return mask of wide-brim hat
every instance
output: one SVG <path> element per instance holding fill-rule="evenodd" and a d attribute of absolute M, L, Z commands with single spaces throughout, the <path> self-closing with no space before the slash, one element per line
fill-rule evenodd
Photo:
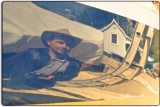
<path fill-rule="evenodd" d="M 42 34 L 41 39 L 44 45 L 48 47 L 47 41 L 49 40 L 53 40 L 54 37 L 58 37 L 66 41 L 68 45 L 72 48 L 73 48 L 81 42 L 81 39 L 73 36 L 73 34 L 72 36 L 68 29 L 58 29 L 60 30 L 50 31 L 44 31 Z"/>

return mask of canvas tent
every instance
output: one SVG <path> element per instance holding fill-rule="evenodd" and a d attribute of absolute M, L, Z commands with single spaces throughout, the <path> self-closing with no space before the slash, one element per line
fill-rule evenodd
<path fill-rule="evenodd" d="M 28 48 L 40 48 L 45 46 L 41 43 L 40 37 L 42 32 L 46 30 L 51 30 L 65 29 L 69 29 L 70 33 L 76 37 L 81 38 L 82 40 L 80 44 L 69 53 L 70 56 L 75 58 L 87 64 L 92 64 L 96 65 L 100 63 L 103 50 L 102 49 L 103 40 L 103 36 L 102 32 L 98 30 L 83 24 L 69 20 L 64 17 L 57 14 L 41 8 L 30 2 L 3 2 L 3 53 L 15 52 L 19 52 L 24 50 Z"/>
<path fill-rule="evenodd" d="M 55 86 L 49 89 L 27 90 L 16 90 L 3 87 L 3 100 L 2 102 L 4 106 L 6 102 L 7 103 L 11 105 L 18 105 L 30 104 L 27 106 L 31 106 L 31 103 L 37 105 L 45 106 L 48 105 L 52 106 L 55 105 L 98 105 L 96 104 L 103 105 L 158 105 L 159 103 L 159 81 L 158 79 L 154 79 L 149 76 L 142 73 L 141 74 L 141 75 L 133 79 L 122 84 L 108 85 L 105 83 L 109 81 L 105 81 L 104 82 L 105 84 L 100 86 L 88 87 L 73 87 L 69 86 L 64 88 L 64 86 Z M 6 45 L 17 43 L 16 40 L 20 40 L 22 41 L 20 43 L 26 42 L 26 40 L 30 43 L 34 40 L 34 37 L 39 37 L 39 35 L 33 36 L 25 36 L 24 38 L 25 40 L 21 39 L 23 37 L 16 39 L 17 36 L 18 38 L 18 31 L 20 32 L 20 28 L 18 29 L 18 25 L 15 33 L 16 35 L 15 36 L 13 30 L 14 32 L 14 27 L 6 32 L 2 33 L 6 33 L 4 36 L 3 34 L 3 43 Z M 78 73 L 81 74 L 78 78 L 79 80 L 86 79 L 87 77 L 91 78 L 94 78 L 100 75 L 92 75 L 91 73 L 83 72 Z M 49 25 L 48 24 L 42 23 L 38 21 L 36 21 L 40 18 L 38 17 L 35 18 L 39 18 L 38 19 L 33 21 L 38 22 L 35 24 L 39 25 L 44 24 L 44 28 Z M 33 27 L 32 23 L 25 23 L 25 20 L 23 16 L 24 23 L 22 20 L 21 22 L 23 25 L 23 23 L 32 25 L 32 27 L 31 31 L 35 26 Z M 30 16 L 26 15 L 25 17 L 32 20 L 34 16 Z M 11 25 L 14 26 L 19 23 L 17 19 L 17 23 L 10 22 Z M 21 26 L 23 29 L 21 32 L 27 32 L 24 30 L 29 30 L 30 28 L 25 29 Z M 41 28 L 40 27 L 36 27 L 38 28 L 29 33 L 33 33 L 37 30 Z M 16 38 L 11 38 L 11 42 L 9 40 L 10 35 L 11 37 L 14 36 Z M 15 46 L 19 49 L 21 48 L 21 45 L 19 45 Z M 66 24 L 66 20 L 60 25 L 64 25 Z M 9 22 L 9 16 L 7 20 L 6 18 L 5 20 Z M 95 34 L 94 30 L 93 33 L 91 31 L 90 34 Z M 29 11 L 29 12 L 26 11 L 28 14 L 33 11 Z M 57 17 L 57 20 L 60 20 L 60 17 Z M 83 43 L 87 43 L 86 45 L 87 47 L 88 41 Z M 90 38 L 91 41 L 93 41 L 93 38 Z M 36 43 L 35 42 L 32 46 L 36 45 Z M 21 5 L 17 5 L 18 7 L 21 7 Z M 30 47 L 28 43 L 27 48 Z M 95 36 L 91 35 L 90 37 L 94 37 Z M 14 5 L 8 5 L 12 7 Z M 55 21 L 55 23 L 61 24 L 59 23 Z M 4 39 L 4 37 L 5 36 L 5 38 L 9 38 L 8 39 Z M 87 39 L 86 39 L 82 41 L 87 41 Z M 9 31 L 11 32 L 12 31 L 13 33 L 9 33 Z M 36 40 L 40 38 L 35 38 Z M 25 5 L 22 6 L 25 8 Z M 7 32 L 8 33 L 8 37 L 7 37 Z M 124 10 L 128 10 L 130 9 L 126 9 Z M 42 20 L 44 17 L 40 19 Z M 82 32 L 86 32 L 88 31 L 84 31 Z M 97 42 L 95 43 L 99 43 L 101 42 Z M 17 13 L 12 13 L 15 14 Z M 38 13 L 33 13 L 36 14 Z M 66 18 L 61 18 L 64 19 Z M 21 25 L 20 23 L 19 26 Z M 74 102 L 69 102 L 72 101 Z"/>

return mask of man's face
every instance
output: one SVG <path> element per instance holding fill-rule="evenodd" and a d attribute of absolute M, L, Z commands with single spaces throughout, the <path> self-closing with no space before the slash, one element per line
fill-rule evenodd
<path fill-rule="evenodd" d="M 67 54 L 70 50 L 71 48 L 68 46 L 66 41 L 58 38 L 54 38 L 56 39 L 50 40 L 52 41 L 48 40 L 47 43 L 48 44 L 50 49 L 55 53 L 62 54 Z"/>

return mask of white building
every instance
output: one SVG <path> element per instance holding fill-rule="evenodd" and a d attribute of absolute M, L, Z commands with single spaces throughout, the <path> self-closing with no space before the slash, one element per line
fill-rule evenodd
<path fill-rule="evenodd" d="M 104 38 L 104 51 L 110 54 L 112 54 L 113 53 L 118 55 L 122 57 L 125 57 L 127 50 L 131 43 L 132 39 L 127 36 L 123 30 L 118 24 L 114 18 L 111 23 L 105 27 L 100 30 L 103 32 Z"/>

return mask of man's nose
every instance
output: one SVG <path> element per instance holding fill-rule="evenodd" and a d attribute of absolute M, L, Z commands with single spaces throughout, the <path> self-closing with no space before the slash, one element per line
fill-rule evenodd
<path fill-rule="evenodd" d="M 65 42 L 63 45 L 63 48 L 65 48 L 69 50 L 70 48 Z"/>

